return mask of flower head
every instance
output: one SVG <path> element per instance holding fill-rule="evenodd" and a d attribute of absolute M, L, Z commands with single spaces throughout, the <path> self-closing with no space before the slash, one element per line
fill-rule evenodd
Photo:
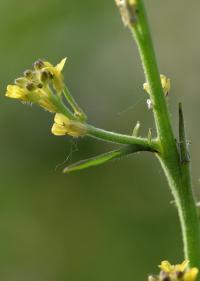
<path fill-rule="evenodd" d="M 83 136 L 85 135 L 87 131 L 86 129 L 86 125 L 77 121 L 71 120 L 69 119 L 65 116 L 62 114 L 58 113 L 55 115 L 54 122 L 55 122 L 52 127 L 52 133 L 57 136 L 68 135 L 70 135 L 74 137 L 78 137 Z"/>
<path fill-rule="evenodd" d="M 34 63 L 34 70 L 26 70 L 23 76 L 16 79 L 14 85 L 8 85 L 7 87 L 6 96 L 12 98 L 17 99 L 28 102 L 35 103 L 47 110 L 51 112 L 56 112 L 57 110 L 53 100 L 55 100 L 56 96 L 59 98 L 64 86 L 63 83 L 63 77 L 61 72 L 67 59 L 63 59 L 61 62 L 54 67 L 51 63 L 47 62 L 48 61 L 39 60 Z M 55 94 L 51 88 L 52 84 L 56 92 Z"/>
<path fill-rule="evenodd" d="M 198 269 L 196 267 L 190 268 L 188 268 L 189 261 L 185 260 L 180 264 L 175 265 L 171 265 L 168 261 L 162 261 L 159 267 L 161 270 L 159 274 L 160 275 L 149 276 L 149 281 L 162 281 L 166 280 L 171 281 L 195 281 L 198 273 Z"/>
<path fill-rule="evenodd" d="M 61 62 L 54 66 L 48 61 L 39 60 L 34 63 L 34 70 L 26 70 L 21 77 L 15 79 L 15 84 L 7 86 L 6 96 L 15 99 L 19 99 L 20 101 L 34 103 L 45 109 L 52 113 L 56 113 L 53 126 L 52 127 L 52 133 L 57 136 L 66 135 L 70 135 L 74 137 L 84 136 L 86 134 L 87 128 L 86 124 L 79 122 L 81 121 L 85 121 L 85 116 L 83 112 L 79 107 L 69 92 L 65 93 L 67 88 L 64 85 L 62 71 L 66 61 L 65 57 Z M 66 99 L 68 103 L 74 111 L 74 115 L 71 111 L 63 102 L 61 94 L 63 92 Z M 65 115 L 61 114 L 63 111 Z"/>

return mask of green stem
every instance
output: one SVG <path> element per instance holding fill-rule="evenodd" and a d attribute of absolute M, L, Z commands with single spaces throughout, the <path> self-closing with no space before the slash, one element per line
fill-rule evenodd
<path fill-rule="evenodd" d="M 138 0 L 137 4 L 136 23 L 133 23 L 129 26 L 137 43 L 147 82 L 150 88 L 150 96 L 153 106 L 153 110 L 158 137 L 160 145 L 160 153 L 157 154 L 162 166 L 175 199 L 181 224 L 184 247 L 185 258 L 190 260 L 190 266 L 195 266 L 200 268 L 200 242 L 199 225 L 195 203 L 194 197 L 192 191 L 191 181 L 189 167 L 189 163 L 184 165 L 181 163 L 177 146 L 173 133 L 168 110 L 165 98 L 161 84 L 152 41 L 144 5 L 142 0 Z"/>
<path fill-rule="evenodd" d="M 63 92 L 66 99 L 73 110 L 75 114 L 81 121 L 85 121 L 87 118 L 85 114 L 81 108 L 79 106 L 71 94 L 69 90 L 65 84 Z"/>
<path fill-rule="evenodd" d="M 121 134 L 112 132 L 97 128 L 93 126 L 89 125 L 87 125 L 87 134 L 92 137 L 106 141 L 121 144 L 134 144 L 140 146 L 142 151 L 148 151 L 157 152 L 158 148 L 157 140 L 156 139 L 152 139 L 150 143 L 148 140 L 149 139 L 137 137 Z"/>

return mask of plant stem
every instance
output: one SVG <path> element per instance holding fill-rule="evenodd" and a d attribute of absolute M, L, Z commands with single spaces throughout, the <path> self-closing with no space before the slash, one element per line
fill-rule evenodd
<path fill-rule="evenodd" d="M 200 242 L 199 225 L 195 202 L 192 191 L 189 163 L 181 163 L 177 145 L 173 133 L 166 101 L 161 84 L 152 41 L 144 5 L 142 0 L 138 0 L 136 6 L 137 4 L 136 22 L 131 24 L 130 28 L 137 43 L 139 51 L 145 74 L 146 80 L 149 85 L 150 91 L 150 96 L 153 106 L 153 110 L 157 132 L 160 148 L 160 153 L 157 154 L 162 166 L 173 194 L 178 210 L 181 225 L 184 247 L 185 259 L 190 259 L 190 266 L 195 266 L 200 268 Z"/>
<path fill-rule="evenodd" d="M 158 147 L 156 139 L 152 139 L 150 143 L 148 140 L 149 139 L 137 137 L 121 134 L 112 132 L 97 128 L 93 126 L 89 125 L 87 125 L 87 129 L 88 133 L 87 134 L 92 137 L 106 141 L 121 144 L 132 144 L 140 146 L 141 150 L 144 151 L 148 151 L 157 152 Z"/>
<path fill-rule="evenodd" d="M 74 111 L 75 115 L 82 121 L 85 121 L 87 119 L 86 115 L 83 111 L 79 106 L 71 94 L 69 90 L 65 84 L 63 91 L 63 93 L 66 99 L 71 107 Z"/>

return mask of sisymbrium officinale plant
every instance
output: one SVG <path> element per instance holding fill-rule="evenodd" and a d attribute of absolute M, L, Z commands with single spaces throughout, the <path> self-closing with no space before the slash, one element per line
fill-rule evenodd
<path fill-rule="evenodd" d="M 198 280 L 198 271 L 200 267 L 200 239 L 199 224 L 195 200 L 192 189 L 190 170 L 190 159 L 184 121 L 183 109 L 180 102 L 178 106 L 179 126 L 179 134 L 177 138 L 173 133 L 166 97 L 170 91 L 171 82 L 169 78 L 159 72 L 143 0 L 115 0 L 116 4 L 120 12 L 123 23 L 130 31 L 137 45 L 145 77 L 143 88 L 147 95 L 147 105 L 149 110 L 151 110 L 154 118 L 156 130 L 156 137 L 152 137 L 152 132 L 150 129 L 146 137 L 139 137 L 140 122 L 138 122 L 133 131 L 132 135 L 121 134 L 100 129 L 88 123 L 86 114 L 81 108 L 75 100 L 64 82 L 62 71 L 66 62 L 66 58 L 55 66 L 49 62 L 44 60 L 39 60 L 34 63 L 33 69 L 26 70 L 21 77 L 16 79 L 14 85 L 8 85 L 6 93 L 7 97 L 19 100 L 26 103 L 32 103 L 36 104 L 55 115 L 52 127 L 52 133 L 57 136 L 83 137 L 88 136 L 99 139 L 106 142 L 111 142 L 119 145 L 118 149 L 73 164 L 65 168 L 62 172 L 67 173 L 84 169 L 102 164 L 117 158 L 121 158 L 128 155 L 141 151 L 147 151 L 154 154 L 160 163 L 162 167 L 175 201 L 177 208 L 181 226 L 183 243 L 184 261 L 180 264 L 172 265 L 167 261 L 162 261 L 160 267 L 160 272 L 156 275 L 149 276 L 149 281 L 174 281 L 178 280 L 183 281 L 191 281 Z"/>

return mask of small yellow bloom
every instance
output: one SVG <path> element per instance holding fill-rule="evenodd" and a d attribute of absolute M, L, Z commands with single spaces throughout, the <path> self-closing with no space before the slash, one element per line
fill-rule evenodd
<path fill-rule="evenodd" d="M 162 261 L 160 266 L 158 267 L 162 270 L 161 271 L 158 275 L 153 276 L 149 276 L 149 281 L 161 281 L 166 279 L 170 281 L 195 281 L 198 273 L 199 271 L 196 267 L 190 268 L 188 268 L 189 261 L 187 259 L 180 264 L 175 265 L 171 265 L 168 261 Z"/>
<path fill-rule="evenodd" d="M 162 74 L 160 75 L 161 83 L 163 90 L 163 91 L 166 96 L 169 92 L 171 87 L 171 83 L 170 79 L 165 76 L 165 75 Z M 147 82 L 143 84 L 143 88 L 149 95 L 150 93 L 150 88 L 148 83 Z"/>
<path fill-rule="evenodd" d="M 86 125 L 77 121 L 71 120 L 69 119 L 65 116 L 62 114 L 58 113 L 55 115 L 54 122 L 55 122 L 52 127 L 52 133 L 57 136 L 68 135 L 70 135 L 74 137 L 78 137 L 83 136 L 85 135 L 87 131 L 86 129 Z"/>
<path fill-rule="evenodd" d="M 44 69 L 48 71 L 49 71 L 52 76 L 53 82 L 55 89 L 59 95 L 62 91 L 64 86 L 63 79 L 62 71 L 66 62 L 67 58 L 63 58 L 60 63 L 55 66 L 54 66 L 50 63 L 46 61 L 42 62 L 44 63 L 44 67 L 41 67 Z"/>

